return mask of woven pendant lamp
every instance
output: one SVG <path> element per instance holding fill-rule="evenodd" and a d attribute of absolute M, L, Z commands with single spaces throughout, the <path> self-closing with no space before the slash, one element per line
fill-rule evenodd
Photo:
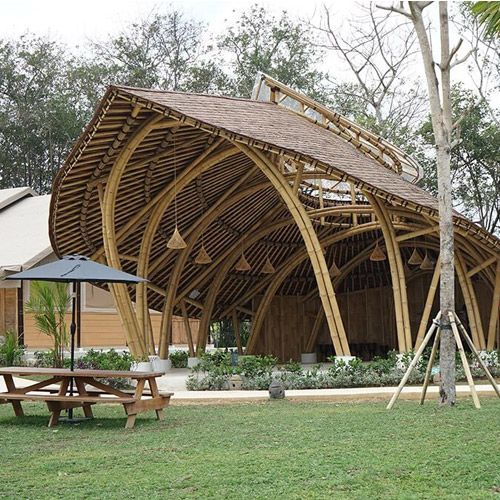
<path fill-rule="evenodd" d="M 177 225 L 176 225 L 173 233 L 167 243 L 167 248 L 177 250 L 183 249 L 187 247 L 186 243 L 182 237 L 178 229 Z"/>
<path fill-rule="evenodd" d="M 420 269 L 423 270 L 430 270 L 434 269 L 434 263 L 429 257 L 427 252 L 426 252 L 423 260 L 420 266 Z"/>
<path fill-rule="evenodd" d="M 251 270 L 251 266 L 250 265 L 246 259 L 243 252 L 242 252 L 241 256 L 236 265 L 234 269 L 238 271 L 246 272 Z"/>
<path fill-rule="evenodd" d="M 207 265 L 212 263 L 213 261 L 212 259 L 206 250 L 204 246 L 204 244 L 203 243 L 196 257 L 194 262 L 199 265 Z"/>
<path fill-rule="evenodd" d="M 387 257 L 386 256 L 382 249 L 379 247 L 378 242 L 377 242 L 376 246 L 371 254 L 369 258 L 372 261 L 376 262 L 381 261 L 385 261 Z"/>
<path fill-rule="evenodd" d="M 329 270 L 330 278 L 331 276 L 333 278 L 338 276 L 342 273 L 336 264 L 336 262 L 334 261 L 331 266 Z"/>
<path fill-rule="evenodd" d="M 177 206 L 177 176 L 176 153 L 176 147 L 175 136 L 174 134 L 173 147 L 173 157 L 174 179 L 174 214 L 175 228 L 173 233 L 167 243 L 167 248 L 177 250 L 183 249 L 187 247 L 186 243 L 182 237 L 178 229 Z"/>
<path fill-rule="evenodd" d="M 423 261 L 423 259 L 422 257 L 416 248 L 415 247 L 409 259 L 408 260 L 408 264 L 413 265 L 421 265 Z"/>
<path fill-rule="evenodd" d="M 261 273 L 266 274 L 274 274 L 276 271 L 269 258 L 268 256 L 261 270 Z"/>

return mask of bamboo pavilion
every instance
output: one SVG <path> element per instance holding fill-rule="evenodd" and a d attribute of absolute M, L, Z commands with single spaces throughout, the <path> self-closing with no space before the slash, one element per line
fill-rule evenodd
<path fill-rule="evenodd" d="M 55 179 L 48 230 L 56 254 L 80 253 L 150 280 L 133 287 L 114 284 L 111 289 L 132 352 L 138 357 L 156 352 L 166 359 L 173 315 L 200 319 L 198 335 L 187 335 L 191 354 L 204 352 L 212 320 L 231 319 L 240 353 L 243 349 L 239 334 L 242 321 L 252 324 L 245 352 L 274 354 L 283 360 L 299 359 L 301 353 L 356 355 L 366 358 L 395 349 L 403 353 L 417 347 L 438 307 L 439 259 L 438 200 L 416 185 L 423 172 L 417 163 L 394 145 L 266 75 L 260 75 L 251 100 L 115 86 L 109 88 L 92 119 Z M 499 346 L 500 240 L 458 213 L 454 216 L 456 248 L 457 310 L 470 330 L 478 350 Z M 152 335 L 150 309 L 163 312 L 159 337 Z"/>

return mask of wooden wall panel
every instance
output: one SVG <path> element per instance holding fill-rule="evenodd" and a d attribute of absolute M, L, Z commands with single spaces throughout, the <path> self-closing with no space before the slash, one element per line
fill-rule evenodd
<path fill-rule="evenodd" d="M 82 347 L 124 347 L 126 344 L 125 337 L 119 316 L 115 313 L 91 312 L 82 312 L 81 325 L 82 332 L 81 335 Z M 51 347 L 51 339 L 37 331 L 32 315 L 25 314 L 25 344 L 31 349 Z M 174 317 L 173 324 L 173 334 L 172 339 L 174 344 L 187 344 L 182 317 Z M 153 314 L 151 317 L 156 344 L 158 341 L 158 333 L 160 328 L 161 314 Z M 191 327 L 194 335 L 197 334 L 199 320 L 191 320 Z M 68 326 L 71 319 L 68 313 L 67 318 Z"/>
<path fill-rule="evenodd" d="M 17 330 L 17 288 L 0 288 L 0 335 L 4 333 L 5 331 L 10 329 Z"/>

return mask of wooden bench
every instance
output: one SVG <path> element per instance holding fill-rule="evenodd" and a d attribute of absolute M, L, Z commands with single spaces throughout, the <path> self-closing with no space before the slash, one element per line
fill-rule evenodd
<path fill-rule="evenodd" d="M 157 385 L 156 378 L 163 374 L 159 372 L 139 372 L 96 370 L 78 370 L 38 368 L 9 367 L 0 369 L 0 373 L 4 378 L 8 391 L 0 394 L 0 403 L 11 403 L 16 416 L 24 416 L 21 401 L 42 401 L 46 403 L 51 414 L 48 425 L 52 427 L 58 423 L 61 411 L 81 407 L 88 418 L 93 417 L 92 405 L 101 403 L 108 404 L 122 404 L 127 415 L 126 429 L 134 426 L 137 414 L 146 411 L 155 410 L 157 419 L 164 419 L 163 410 L 169 404 L 172 393 L 159 391 Z M 138 381 L 134 391 L 122 390 L 117 389 L 98 380 L 100 378 L 127 378 Z M 15 387 L 13 376 L 35 376 L 46 375 L 47 379 L 22 388 Z M 149 386 L 150 391 L 145 391 L 146 381 Z M 48 387 L 59 383 L 58 388 Z"/>

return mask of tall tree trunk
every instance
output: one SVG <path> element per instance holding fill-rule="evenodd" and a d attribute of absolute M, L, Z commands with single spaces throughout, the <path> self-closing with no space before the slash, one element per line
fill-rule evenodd
<path fill-rule="evenodd" d="M 448 316 L 448 312 L 454 312 L 455 299 L 454 288 L 454 235 L 450 165 L 453 127 L 451 105 L 451 79 L 452 57 L 461 45 L 450 51 L 447 2 L 442 1 L 438 2 L 441 47 L 439 64 L 435 63 L 429 36 L 423 18 L 423 10 L 434 2 L 409 1 L 407 11 L 401 2 L 391 7 L 380 7 L 401 14 L 411 19 L 418 39 L 426 78 L 433 131 L 436 147 L 436 164 L 438 180 L 439 221 L 440 235 L 440 299 L 441 321 L 440 367 L 441 377 L 440 395 L 442 404 L 454 405 L 456 400 L 455 373 L 455 357 L 456 347 Z M 439 67 L 440 82 L 435 69 Z"/>

